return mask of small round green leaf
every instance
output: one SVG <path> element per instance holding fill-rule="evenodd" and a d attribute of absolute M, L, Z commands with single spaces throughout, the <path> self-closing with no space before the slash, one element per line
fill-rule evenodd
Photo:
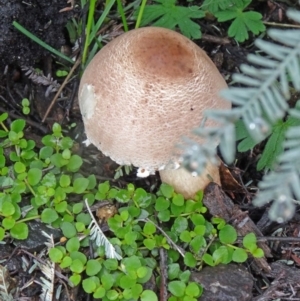
<path fill-rule="evenodd" d="M 253 257 L 257 258 L 261 258 L 264 257 L 264 251 L 260 248 L 256 248 L 252 253 Z"/>
<path fill-rule="evenodd" d="M 170 281 L 168 285 L 168 289 L 174 296 L 179 297 L 183 297 L 185 294 L 186 284 L 184 282 L 180 281 Z"/>
<path fill-rule="evenodd" d="M 62 269 L 70 267 L 70 266 L 72 263 L 72 258 L 68 256 L 64 256 L 66 257 L 63 257 L 62 261 L 61 261 L 59 266 L 61 267 L 59 268 L 63 268 Z"/>
<path fill-rule="evenodd" d="M 71 253 L 71 252 L 78 251 L 80 247 L 80 242 L 78 237 L 73 237 L 69 239 L 66 244 L 66 250 Z"/>
<path fill-rule="evenodd" d="M 184 204 L 184 197 L 180 194 L 176 194 L 172 199 L 173 204 L 177 206 L 183 206 Z"/>
<path fill-rule="evenodd" d="M 155 210 L 158 211 L 162 211 L 168 209 L 170 205 L 170 200 L 165 198 L 166 197 L 159 197 L 156 199 L 155 206 Z"/>
<path fill-rule="evenodd" d="M 109 290 L 108 292 L 107 290 L 106 296 L 108 300 L 116 300 L 118 298 L 119 294 L 116 290 Z"/>
<path fill-rule="evenodd" d="M 143 278 L 147 275 L 148 271 L 147 267 L 141 267 L 139 268 L 138 268 L 136 272 L 138 277 L 139 278 Z"/>
<path fill-rule="evenodd" d="M 32 168 L 28 171 L 27 176 L 28 182 L 31 186 L 35 186 L 36 185 L 41 181 L 42 175 L 42 170 L 37 168 Z"/>
<path fill-rule="evenodd" d="M 73 223 L 69 222 L 64 222 L 61 224 L 61 228 L 65 237 L 70 238 L 76 235 L 77 233 L 76 228 Z"/>
<path fill-rule="evenodd" d="M 236 248 L 238 249 L 235 249 L 233 253 L 232 258 L 233 261 L 238 263 L 242 263 L 246 261 L 248 257 L 247 253 L 244 249 L 240 248 Z"/>
<path fill-rule="evenodd" d="M 170 219 L 170 212 L 167 208 L 167 210 L 159 211 L 158 213 L 158 217 L 160 221 L 164 222 L 168 222 Z"/>
<path fill-rule="evenodd" d="M 207 264 L 210 266 L 215 266 L 215 264 L 213 258 L 210 254 L 207 253 L 203 255 L 202 260 Z"/>
<path fill-rule="evenodd" d="M 83 161 L 81 157 L 77 155 L 72 155 L 68 162 L 67 167 L 68 171 L 73 172 L 74 172 L 78 171 L 81 166 L 83 163 Z"/>
<path fill-rule="evenodd" d="M 26 124 L 24 119 L 17 119 L 12 122 L 10 127 L 12 131 L 16 132 L 17 133 L 21 132 L 25 128 L 25 124 Z"/>
<path fill-rule="evenodd" d="M 44 223 L 48 223 L 49 224 L 55 221 L 58 217 L 58 216 L 57 212 L 53 209 L 49 208 L 45 208 L 42 213 L 41 215 L 41 219 Z"/>
<path fill-rule="evenodd" d="M 62 262 L 61 261 L 64 255 L 62 251 L 59 249 L 55 247 L 49 250 L 49 256 L 51 260 L 52 261 L 56 263 Z"/>
<path fill-rule="evenodd" d="M 61 175 L 59 182 L 60 186 L 65 188 L 66 187 L 70 186 L 71 182 L 71 179 L 69 175 L 63 175 L 65 174 Z"/>
<path fill-rule="evenodd" d="M 230 225 L 226 225 L 220 230 L 219 234 L 219 238 L 222 243 L 227 244 L 231 244 L 235 242 L 237 238 L 237 233 L 234 227 Z"/>
<path fill-rule="evenodd" d="M 156 231 L 156 226 L 151 222 L 146 222 L 144 226 L 143 231 L 146 235 L 150 235 L 155 233 Z"/>
<path fill-rule="evenodd" d="M 188 222 L 186 218 L 182 217 L 177 217 L 174 222 L 173 227 L 172 225 L 172 230 L 178 232 L 176 233 L 181 233 L 185 230 L 186 230 L 188 226 Z"/>
<path fill-rule="evenodd" d="M 134 279 L 127 275 L 123 275 L 120 279 L 120 286 L 122 289 L 131 288 L 135 283 L 136 285 L 136 279 Z"/>
<path fill-rule="evenodd" d="M 17 223 L 19 224 L 15 224 L 13 228 L 10 230 L 10 234 L 13 238 L 21 240 L 26 239 L 28 236 L 28 228 L 27 224 L 23 223 Z"/>
<path fill-rule="evenodd" d="M 147 238 L 143 240 L 143 242 L 146 248 L 150 249 L 148 250 L 153 250 L 155 248 L 156 244 L 155 240 L 153 239 Z"/>
<path fill-rule="evenodd" d="M 74 260 L 73 260 L 71 265 L 70 266 L 70 270 L 75 273 L 78 273 L 79 274 L 83 272 L 84 268 L 84 266 L 81 260 L 77 259 L 76 259 Z"/>
<path fill-rule="evenodd" d="M 185 254 L 184 261 L 185 265 L 189 267 L 195 267 L 197 262 L 193 254 L 189 252 L 186 252 Z"/>
<path fill-rule="evenodd" d="M 250 250 L 251 251 L 256 249 L 257 247 L 256 242 L 257 244 L 257 239 L 254 233 L 248 233 L 243 239 L 243 245 L 245 248 Z"/>
<path fill-rule="evenodd" d="M 11 217 L 7 217 L 2 220 L 2 225 L 4 228 L 4 229 L 8 230 L 14 227 L 14 226 L 16 222 L 14 218 Z"/>
<path fill-rule="evenodd" d="M 167 184 L 163 183 L 162 183 L 160 187 L 160 191 L 163 195 L 164 196 L 168 198 L 171 198 L 174 192 L 174 188 L 171 186 Z"/>
<path fill-rule="evenodd" d="M 104 289 L 107 290 L 111 289 L 111 288 L 113 285 L 115 281 L 113 277 L 112 278 L 110 274 L 105 274 L 101 276 L 101 282 L 103 286 Z"/>
<path fill-rule="evenodd" d="M 82 282 L 82 286 L 85 292 L 89 294 L 90 294 L 96 291 L 97 285 L 97 281 L 99 284 L 99 278 L 95 277 L 90 277 L 88 278 L 83 280 Z"/>
<path fill-rule="evenodd" d="M 14 169 L 16 173 L 20 174 L 25 172 L 26 171 L 26 167 L 23 163 L 19 162 L 16 162 L 14 165 Z"/>
<path fill-rule="evenodd" d="M 94 293 L 93 296 L 95 299 L 101 299 L 105 296 L 106 292 L 105 288 L 101 287 L 98 287 Z"/>
<path fill-rule="evenodd" d="M 5 217 L 13 215 L 15 211 L 15 207 L 14 206 L 11 202 L 7 201 L 5 201 L 2 203 L 2 207 L 1 209 L 2 215 L 7 216 Z"/>
<path fill-rule="evenodd" d="M 184 230 L 180 235 L 181 242 L 182 241 L 188 243 L 190 242 L 192 238 L 191 237 L 190 231 L 186 230 Z"/>
<path fill-rule="evenodd" d="M 79 284 L 81 280 L 81 275 L 75 274 L 74 274 L 69 278 L 70 280 L 73 284 L 75 286 L 79 285 Z"/>
<path fill-rule="evenodd" d="M 180 267 L 178 263 L 173 263 L 168 266 L 168 279 L 171 280 L 178 278 L 180 270 Z"/>
<path fill-rule="evenodd" d="M 198 284 L 194 282 L 189 282 L 187 286 L 185 291 L 186 295 L 190 296 L 191 297 L 197 297 L 199 296 L 201 292 L 200 288 Z"/>
<path fill-rule="evenodd" d="M 104 261 L 103 264 L 105 267 L 107 269 L 111 271 L 113 271 L 117 269 L 118 267 L 118 261 L 115 259 L 108 259 Z"/>
<path fill-rule="evenodd" d="M 157 296 L 153 291 L 149 290 L 144 290 L 140 296 L 140 300 L 143 301 L 158 301 L 158 297 Z"/>
<path fill-rule="evenodd" d="M 85 178 L 76 178 L 73 184 L 73 192 L 78 194 L 82 194 L 87 188 L 89 183 L 89 180 Z"/>
<path fill-rule="evenodd" d="M 98 260 L 90 259 L 92 260 L 88 260 L 87 263 L 86 268 L 86 272 L 88 276 L 93 276 L 100 272 L 101 268 L 101 264 Z"/>

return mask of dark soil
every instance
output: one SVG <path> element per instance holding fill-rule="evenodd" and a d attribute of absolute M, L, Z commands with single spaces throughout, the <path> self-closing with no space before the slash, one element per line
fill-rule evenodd
<path fill-rule="evenodd" d="M 74 11 L 59 13 L 59 11 L 68 5 L 65 1 L 55 0 L 32 0 L 28 1 L 10 0 L 0 0 L 0 70 L 3 70 L 6 65 L 13 64 L 17 66 L 32 66 L 43 57 L 50 54 L 44 48 L 33 42 L 27 37 L 11 25 L 15 20 L 33 34 L 56 49 L 59 49 L 66 44 L 66 35 L 65 26 L 68 19 L 74 15 Z"/>
<path fill-rule="evenodd" d="M 56 49 L 65 48 L 70 54 L 72 45 L 65 27 L 68 20 L 73 17 L 78 21 L 82 14 L 87 13 L 81 11 L 76 3 L 74 9 L 58 12 L 71 5 L 63 0 L 31 0 L 27 1 L 13 0 L 0 0 L 0 114 L 7 111 L 11 120 L 21 117 L 25 118 L 31 129 L 26 132 L 27 137 L 35 140 L 39 148 L 41 137 L 49 132 L 53 123 L 59 121 L 65 128 L 73 122 L 77 124 L 76 130 L 69 131 L 69 135 L 76 139 L 79 154 L 86 159 L 85 173 L 93 173 L 102 179 L 111 179 L 117 166 L 109 159 L 100 154 L 95 148 L 83 148 L 81 142 L 85 139 L 79 110 L 77 102 L 77 92 L 79 80 L 79 71 L 64 88 L 60 100 L 51 110 L 44 123 L 42 121 L 62 80 L 55 77 L 55 71 L 61 67 L 61 62 L 55 60 L 49 52 L 29 39 L 12 26 L 12 22 L 16 21 L 42 40 Z M 262 146 L 258 146 L 254 151 L 237 155 L 237 164 L 222 171 L 226 184 L 224 190 L 238 208 L 250 216 L 263 235 L 268 236 L 274 235 L 298 238 L 300 234 L 299 217 L 296 213 L 293 220 L 288 223 L 280 225 L 269 221 L 267 217 L 268 207 L 262 208 L 255 208 L 251 202 L 262 174 L 256 171 L 256 163 L 261 153 Z M 296 277 L 300 263 L 299 242 L 281 241 L 269 243 L 273 258 L 267 261 L 285 260 L 291 262 L 295 268 L 291 271 L 278 266 L 274 273 L 259 272 L 247 265 L 248 272 L 252 273 L 255 284 L 253 290 L 255 301 L 264 300 L 275 300 L 281 293 L 284 300 L 300 300 L 299 288 L 296 284 L 300 277 Z M 238 72 L 240 64 L 246 62 L 246 55 L 256 50 L 253 43 L 254 37 L 245 43 L 239 45 L 226 37 L 227 24 L 218 25 L 220 32 L 216 31 L 212 21 L 202 21 L 203 39 L 197 42 L 210 56 L 229 83 L 233 73 Z M 17 282 L 20 288 L 32 278 L 40 275 L 30 275 L 23 266 L 25 261 L 32 263 L 35 252 L 39 252 L 45 241 L 39 236 L 40 226 L 35 224 L 31 226 L 33 233 L 28 242 L 14 244 L 9 242 L 5 245 L 0 246 L 0 259 Z M 286 7 L 293 4 L 286 1 L 254 1 L 256 11 L 260 11 L 264 15 L 264 20 L 272 22 L 289 22 L 285 16 Z M 150 188 L 154 184 L 160 183 L 157 175 L 145 180 L 140 180 L 132 173 L 117 184 L 123 185 L 127 182 L 134 182 L 139 186 Z M 20 300 L 37 300 L 40 293 L 40 285 L 34 284 L 20 290 Z M 49 75 L 48 82 L 39 85 L 35 79 L 29 79 L 26 73 L 34 75 L 32 70 L 37 67 L 42 70 L 45 75 Z M 71 296 L 62 295 L 61 300 L 88 300 L 88 297 L 79 290 L 73 290 Z M 24 97 L 31 99 L 31 113 L 26 118 L 22 113 L 21 102 Z M 121 24 L 121 20 L 115 20 L 112 24 L 106 26 L 107 32 L 114 31 L 115 26 Z M 265 298 L 261 297 L 265 291 L 266 283 L 272 289 Z M 288 275 L 290 282 L 284 283 L 282 275 Z M 277 282 L 275 288 L 270 285 L 274 278 Z M 59 234 L 53 233 L 54 237 L 59 238 Z M 250 186 L 244 186 L 250 181 Z"/>

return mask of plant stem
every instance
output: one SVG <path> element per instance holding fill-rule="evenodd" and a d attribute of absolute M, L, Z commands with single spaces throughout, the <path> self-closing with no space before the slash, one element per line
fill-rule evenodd
<path fill-rule="evenodd" d="M 117 0 L 118 10 L 118 11 L 121 16 L 124 29 L 125 32 L 129 31 L 128 30 L 128 26 L 126 18 L 123 7 L 121 0 Z"/>
<path fill-rule="evenodd" d="M 35 215 L 37 216 L 33 216 L 19 220 L 14 223 L 16 224 L 32 220 L 34 220 L 38 219 L 42 216 L 40 215 Z"/>
<path fill-rule="evenodd" d="M 89 8 L 88 19 L 86 29 L 86 36 L 85 41 L 84 48 L 82 56 L 82 64 L 84 65 L 86 61 L 87 54 L 89 43 L 89 39 L 91 31 L 93 21 L 94 17 L 95 8 L 96 4 L 96 0 L 90 0 Z"/>
<path fill-rule="evenodd" d="M 94 15 L 95 7 L 96 0 L 91 0 L 89 10 L 87 25 L 86 30 L 86 36 L 83 53 L 82 56 L 82 66 L 84 67 L 86 63 L 87 57 L 88 48 L 91 43 L 96 36 L 98 31 L 102 25 L 102 24 L 107 16 L 111 8 L 115 2 L 115 0 L 106 1 L 105 9 L 95 25 L 93 26 Z"/>
<path fill-rule="evenodd" d="M 0 122 L 0 124 L 4 130 L 5 132 L 9 132 L 9 131 L 6 126 L 5 126 L 3 122 Z"/>
<path fill-rule="evenodd" d="M 136 29 L 140 27 L 140 25 L 142 18 L 144 10 L 146 4 L 146 0 L 142 0 L 142 1 L 139 12 L 136 23 L 135 28 Z"/>

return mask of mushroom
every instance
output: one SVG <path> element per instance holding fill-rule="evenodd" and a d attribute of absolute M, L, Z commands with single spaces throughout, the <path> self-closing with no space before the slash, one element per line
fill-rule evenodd
<path fill-rule="evenodd" d="M 191 131 L 200 125 L 203 119 L 204 109 L 228 109 L 231 105 L 218 95 L 219 91 L 227 87 L 226 82 L 205 52 L 194 43 L 182 35 L 174 31 L 157 27 L 146 27 L 127 32 L 110 42 L 97 53 L 85 70 L 81 79 L 79 90 L 79 103 L 88 140 L 105 154 L 121 165 L 133 165 L 139 168 L 139 175 L 147 175 L 159 170 L 162 181 L 174 186 L 176 192 L 183 194 L 187 198 L 193 198 L 196 192 L 204 188 L 211 181 L 219 182 L 219 176 L 218 167 L 208 162 L 206 170 L 202 175 L 195 177 L 183 168 L 176 169 L 180 164 L 179 160 L 181 152 L 177 146 L 183 136 L 191 137 Z M 204 126 L 215 126 L 215 122 L 209 121 Z"/>

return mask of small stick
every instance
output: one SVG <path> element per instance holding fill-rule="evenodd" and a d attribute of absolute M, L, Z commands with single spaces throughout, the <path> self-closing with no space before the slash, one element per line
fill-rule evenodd
<path fill-rule="evenodd" d="M 79 58 L 73 66 L 69 73 L 62 84 L 54 97 L 45 114 L 42 120 L 42 123 L 44 123 L 50 112 L 55 103 L 63 89 L 74 72 L 76 68 L 80 65 L 81 59 Z"/>
<path fill-rule="evenodd" d="M 263 21 L 264 24 L 267 25 L 278 27 L 293 28 L 300 28 L 300 25 L 292 24 L 281 23 L 271 22 Z"/>

